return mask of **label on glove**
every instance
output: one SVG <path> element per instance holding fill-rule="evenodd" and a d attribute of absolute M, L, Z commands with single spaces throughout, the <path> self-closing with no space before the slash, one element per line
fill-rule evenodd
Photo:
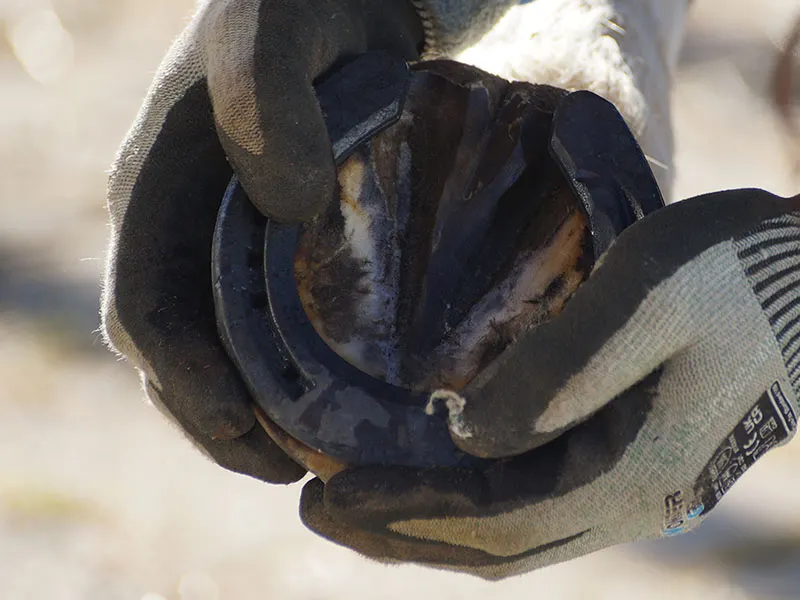
<path fill-rule="evenodd" d="M 694 491 L 696 502 L 702 504 L 701 514 L 706 513 L 715 507 L 724 495 L 749 467 L 768 451 L 788 441 L 793 435 L 797 427 L 797 418 L 793 408 L 783 392 L 779 383 L 775 382 L 764 394 L 720 446 L 697 480 Z"/>
<path fill-rule="evenodd" d="M 678 534 L 687 530 L 692 520 L 706 514 L 716 506 L 725 494 L 750 466 L 768 451 L 787 442 L 797 429 L 797 415 L 776 381 L 760 398 L 719 447 L 696 481 L 692 499 L 686 498 L 680 490 L 666 496 L 664 500 L 664 520 L 663 533 L 668 536 Z"/>

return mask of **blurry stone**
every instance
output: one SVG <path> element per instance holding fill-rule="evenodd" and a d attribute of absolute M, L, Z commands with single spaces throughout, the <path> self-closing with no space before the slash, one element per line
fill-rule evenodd
<path fill-rule="evenodd" d="M 217 584 L 208 574 L 198 571 L 193 571 L 182 575 L 178 588 L 179 595 L 181 600 L 219 600 L 219 589 Z"/>

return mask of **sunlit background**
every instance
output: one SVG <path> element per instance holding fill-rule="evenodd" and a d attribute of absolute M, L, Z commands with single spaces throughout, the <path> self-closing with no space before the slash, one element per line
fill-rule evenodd
<path fill-rule="evenodd" d="M 772 453 L 747 474 L 697 533 L 667 541 L 620 547 L 499 584 L 411 567 L 380 567 L 317 538 L 303 528 L 296 513 L 300 487 L 274 488 L 225 472 L 206 461 L 141 400 L 135 374 L 105 351 L 96 334 L 99 282 L 106 235 L 105 172 L 170 41 L 188 19 L 193 0 L 0 0 L 0 435 L 0 600 L 191 600 L 424 598 L 671 599 L 694 600 L 800 598 L 800 441 Z M 677 197 L 730 187 L 759 186 L 784 195 L 800 192 L 789 141 L 769 104 L 767 92 L 771 66 L 800 11 L 797 0 L 696 0 L 676 86 L 674 110 L 678 140 Z"/>

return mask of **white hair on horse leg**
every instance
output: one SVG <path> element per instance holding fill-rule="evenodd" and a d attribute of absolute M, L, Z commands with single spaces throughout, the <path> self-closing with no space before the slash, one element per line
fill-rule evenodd
<path fill-rule="evenodd" d="M 688 0 L 537 0 L 531 3 L 513 8 L 479 44 L 461 54 L 458 59 L 507 78 L 552 85 L 572 90 L 584 89 L 593 91 L 611 101 L 624 116 L 651 163 L 665 197 L 669 197 L 673 181 L 673 140 L 670 115 L 670 83 L 682 39 Z"/>

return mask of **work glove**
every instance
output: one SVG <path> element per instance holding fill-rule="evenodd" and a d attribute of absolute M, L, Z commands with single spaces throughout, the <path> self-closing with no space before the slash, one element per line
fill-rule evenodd
<path fill-rule="evenodd" d="M 492 578 L 507 577 L 624 542 L 672 535 L 693 529 L 709 514 L 739 477 L 767 451 L 788 441 L 795 432 L 800 378 L 800 196 L 786 200 L 760 190 L 739 190 L 698 197 L 661 209 L 624 231 L 602 257 L 591 275 L 557 317 L 518 340 L 460 393 L 442 389 L 431 396 L 432 402 L 449 411 L 450 434 L 463 451 L 494 459 L 481 469 L 360 468 L 342 472 L 323 484 L 315 479 L 305 486 L 301 506 L 304 523 L 320 534 L 373 558 L 426 564 Z M 764 490 L 761 507 L 768 511 L 770 490 Z"/>
<path fill-rule="evenodd" d="M 254 204 L 267 216 L 288 222 L 310 218 L 333 198 L 335 179 L 333 154 L 313 84 L 340 63 L 369 50 L 387 50 L 407 59 L 415 59 L 423 40 L 421 21 L 409 0 L 212 0 L 203 3 L 191 23 L 169 51 L 112 168 L 108 196 L 112 228 L 102 304 L 103 329 L 110 344 L 140 370 L 148 396 L 221 466 L 271 482 L 291 482 L 306 472 L 278 449 L 254 420 L 249 394 L 218 338 L 212 295 L 211 244 L 218 209 L 234 168 Z"/>

